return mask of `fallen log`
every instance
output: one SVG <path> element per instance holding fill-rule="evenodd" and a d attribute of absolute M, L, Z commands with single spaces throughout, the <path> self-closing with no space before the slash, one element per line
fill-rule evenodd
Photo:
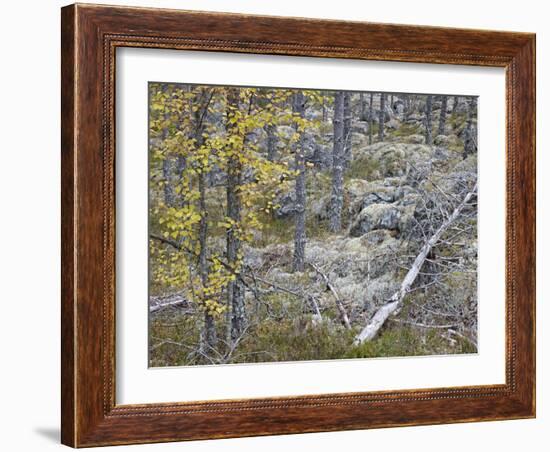
<path fill-rule="evenodd" d="M 456 220 L 462 211 L 477 191 L 477 183 L 472 190 L 466 194 L 464 198 L 451 214 L 441 225 L 423 246 L 406 275 L 401 284 L 399 289 L 393 294 L 388 303 L 380 307 L 372 317 L 368 323 L 354 339 L 354 344 L 359 345 L 374 338 L 390 316 L 398 311 L 401 307 L 405 296 L 409 291 L 412 285 L 416 279 L 427 257 L 431 250 L 438 242 L 441 238 L 443 234 Z"/>
<path fill-rule="evenodd" d="M 174 297 L 177 299 L 173 299 L 169 301 L 161 302 L 154 304 L 150 305 L 149 307 L 149 311 L 150 313 L 154 313 L 170 307 L 173 307 L 186 306 L 188 303 L 186 299 L 182 297 Z"/>

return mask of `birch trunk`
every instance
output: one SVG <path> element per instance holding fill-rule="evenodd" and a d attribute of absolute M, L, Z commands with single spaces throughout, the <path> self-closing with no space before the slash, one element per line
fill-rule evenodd
<path fill-rule="evenodd" d="M 231 155 L 228 160 L 227 169 L 227 184 L 226 191 L 227 215 L 233 222 L 233 224 L 240 225 L 241 221 L 241 197 L 239 192 L 239 188 L 242 183 L 242 166 L 237 155 Z M 230 309 L 231 315 L 228 327 L 227 339 L 232 343 L 238 339 L 244 330 L 245 323 L 244 289 L 241 281 L 237 278 L 229 283 L 227 288 L 228 306 Z M 232 227 L 227 231 L 226 244 L 227 264 L 235 270 L 239 270 L 238 268 L 240 259 L 241 243 L 236 230 Z M 234 110 L 239 110 L 239 91 L 233 88 L 228 90 L 227 98 L 228 106 Z M 228 121 L 226 127 L 228 135 L 239 133 L 237 126 Z"/>
<path fill-rule="evenodd" d="M 166 206 L 173 206 L 174 196 L 172 185 L 172 166 L 169 157 L 165 157 L 162 164 L 162 169 L 163 179 L 165 183 L 163 193 L 164 191 L 164 201 Z"/>
<path fill-rule="evenodd" d="M 201 216 L 199 224 L 199 272 L 203 288 L 206 288 L 208 283 L 207 243 L 207 234 L 208 230 L 207 221 L 205 176 L 201 172 L 198 177 L 199 199 L 199 209 Z M 217 338 L 214 319 L 207 309 L 205 309 L 204 315 L 203 348 L 206 354 L 215 347 L 217 342 Z"/>

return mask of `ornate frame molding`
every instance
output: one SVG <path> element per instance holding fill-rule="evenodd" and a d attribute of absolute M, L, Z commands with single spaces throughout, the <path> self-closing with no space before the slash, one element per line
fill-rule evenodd
<path fill-rule="evenodd" d="M 535 411 L 535 36 L 531 34 L 285 18 L 76 4 L 62 9 L 62 390 L 62 442 L 73 447 L 321 431 L 534 417 Z M 501 385 L 216 401 L 120 406 L 115 403 L 115 134 L 115 68 L 117 47 L 140 47 L 384 60 L 394 61 L 506 67 L 507 142 L 506 261 L 506 384 Z"/>

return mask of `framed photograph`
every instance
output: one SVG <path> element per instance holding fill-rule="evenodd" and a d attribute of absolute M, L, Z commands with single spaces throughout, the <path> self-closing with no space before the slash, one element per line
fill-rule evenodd
<path fill-rule="evenodd" d="M 534 34 L 76 4 L 62 8 L 62 443 L 78 447 L 523 418 L 535 417 L 535 38 Z"/>

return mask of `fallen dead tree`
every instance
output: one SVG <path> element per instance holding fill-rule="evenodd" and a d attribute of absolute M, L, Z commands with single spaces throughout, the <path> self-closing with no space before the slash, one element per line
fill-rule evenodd
<path fill-rule="evenodd" d="M 358 345 L 373 339 L 391 315 L 398 312 L 402 305 L 405 295 L 409 292 L 411 287 L 415 281 L 425 261 L 431 250 L 439 241 L 444 233 L 457 219 L 462 211 L 468 204 L 477 191 L 477 183 L 472 190 L 466 194 L 464 198 L 451 214 L 440 226 L 423 246 L 406 275 L 401 284 L 399 289 L 393 294 L 389 301 L 377 310 L 368 323 L 355 338 L 354 344 Z"/>
<path fill-rule="evenodd" d="M 171 296 L 168 301 L 163 300 L 156 303 L 150 305 L 149 308 L 150 313 L 155 313 L 167 308 L 174 307 L 184 307 L 188 305 L 188 301 L 184 297 L 178 296 Z"/>

